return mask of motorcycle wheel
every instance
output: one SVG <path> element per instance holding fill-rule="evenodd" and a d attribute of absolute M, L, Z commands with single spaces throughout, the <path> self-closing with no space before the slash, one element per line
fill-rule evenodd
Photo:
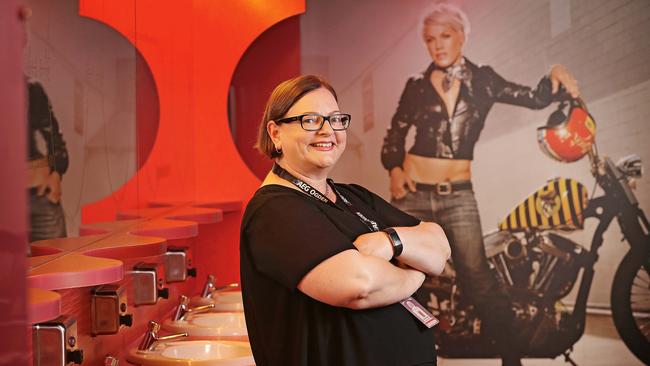
<path fill-rule="evenodd" d="M 636 357 L 646 364 L 650 364 L 650 278 L 649 274 L 650 266 L 650 257 L 629 251 L 619 265 L 615 275 L 611 293 L 611 303 L 613 319 L 618 333 L 626 345 Z M 634 317 L 634 313 L 643 313 L 643 316 Z"/>

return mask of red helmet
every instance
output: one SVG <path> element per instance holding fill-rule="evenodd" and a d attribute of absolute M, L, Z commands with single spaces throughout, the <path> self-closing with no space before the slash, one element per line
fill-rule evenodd
<path fill-rule="evenodd" d="M 588 112 L 582 100 L 578 99 L 573 99 L 570 103 L 562 102 L 556 111 L 552 113 L 548 120 L 547 125 L 537 129 L 537 138 L 539 146 L 545 154 L 554 159 L 563 162 L 573 162 L 579 160 L 590 151 L 595 140 L 596 126 L 594 120 Z M 564 111 L 568 104 L 569 108 L 568 119 Z"/>

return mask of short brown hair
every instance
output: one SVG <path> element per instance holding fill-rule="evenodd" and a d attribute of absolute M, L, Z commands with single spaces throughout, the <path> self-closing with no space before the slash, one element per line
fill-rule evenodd
<path fill-rule="evenodd" d="M 282 153 L 275 150 L 275 146 L 267 131 L 267 123 L 272 120 L 277 120 L 283 118 L 291 107 L 306 94 L 314 90 L 321 88 L 325 88 L 331 92 L 335 99 L 338 101 L 336 93 L 332 86 L 326 80 L 321 77 L 313 75 L 304 75 L 284 81 L 273 90 L 267 103 L 263 117 L 259 127 L 257 141 L 255 147 L 264 155 L 272 159 L 281 156 Z"/>

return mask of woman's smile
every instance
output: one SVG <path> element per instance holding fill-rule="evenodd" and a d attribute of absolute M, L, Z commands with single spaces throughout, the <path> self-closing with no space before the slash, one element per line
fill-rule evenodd
<path fill-rule="evenodd" d="M 315 143 L 309 144 L 317 150 L 322 151 L 330 151 L 335 147 L 335 143 L 331 142 L 319 142 Z"/>

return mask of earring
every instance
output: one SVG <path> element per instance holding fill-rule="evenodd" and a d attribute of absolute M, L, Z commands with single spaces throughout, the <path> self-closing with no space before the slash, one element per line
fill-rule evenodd
<path fill-rule="evenodd" d="M 280 155 L 281 153 L 282 155 L 282 149 L 277 147 L 276 145 L 275 150 L 275 152 Z"/>

